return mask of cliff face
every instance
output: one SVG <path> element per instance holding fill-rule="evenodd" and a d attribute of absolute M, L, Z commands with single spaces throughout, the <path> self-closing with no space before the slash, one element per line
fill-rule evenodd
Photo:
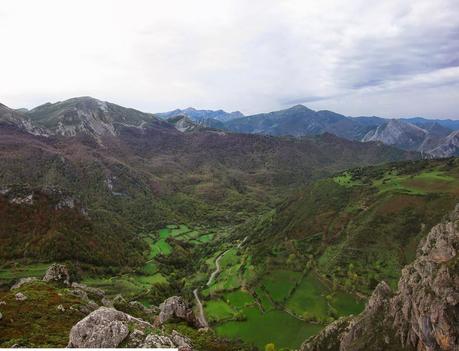
<path fill-rule="evenodd" d="M 390 288 L 385 282 L 381 282 L 374 291 L 365 309 L 360 315 L 341 319 L 331 324 L 318 335 L 307 340 L 301 347 L 301 351 L 316 351 L 325 350 L 348 351 L 369 350 L 455 351 L 459 350 L 459 204 L 448 221 L 439 224 L 432 228 L 426 239 L 420 244 L 415 261 L 404 268 L 396 292 L 392 292 Z"/>

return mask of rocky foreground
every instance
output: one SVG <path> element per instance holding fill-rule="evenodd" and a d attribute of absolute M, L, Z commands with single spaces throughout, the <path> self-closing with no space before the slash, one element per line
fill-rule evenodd
<path fill-rule="evenodd" d="M 146 307 L 138 301 L 126 301 L 120 294 L 112 299 L 106 297 L 104 291 L 71 281 L 69 273 L 64 265 L 54 264 L 48 270 L 42 280 L 34 278 L 24 278 L 15 283 L 9 292 L 0 294 L 0 347 L 49 347 L 64 346 L 75 348 L 133 347 L 137 348 L 174 347 L 181 351 L 198 350 L 247 350 L 242 344 L 221 340 L 210 330 L 204 327 L 186 302 L 179 296 L 170 297 L 158 307 Z M 396 292 L 383 281 L 376 287 L 365 309 L 360 315 L 341 318 L 327 326 L 322 332 L 306 341 L 301 347 L 300 351 L 401 351 L 459 351 L 459 206 L 450 217 L 434 227 L 419 247 L 415 261 L 404 268 Z"/>
<path fill-rule="evenodd" d="M 113 298 L 108 298 L 103 290 L 72 281 L 65 265 L 52 264 L 42 279 L 32 278 L 22 278 L 13 285 L 8 293 L 0 293 L 0 343 L 0 347 L 56 347 L 81 348 L 112 348 L 121 347 L 144 348 L 176 348 L 181 351 L 202 350 L 245 350 L 244 346 L 237 342 L 221 340 L 210 330 L 204 327 L 184 299 L 179 296 L 172 296 L 157 307 L 147 307 L 137 301 L 126 301 L 120 294 Z"/>
<path fill-rule="evenodd" d="M 385 282 L 381 282 L 374 291 L 364 311 L 358 316 L 341 318 L 328 326 L 318 335 L 307 340 L 301 347 L 301 351 L 320 351 L 324 350 L 337 351 L 377 351 L 381 350 L 396 351 L 404 350 L 421 351 L 459 351 L 459 204 L 448 220 L 433 227 L 427 237 L 419 246 L 415 261 L 404 268 L 398 284 L 398 289 L 394 292 Z"/>

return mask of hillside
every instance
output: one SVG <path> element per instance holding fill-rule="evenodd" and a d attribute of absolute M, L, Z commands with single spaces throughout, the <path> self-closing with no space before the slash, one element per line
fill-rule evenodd
<path fill-rule="evenodd" d="M 248 242 L 255 259 L 262 264 L 266 264 L 267 254 L 272 253 L 278 262 L 285 264 L 288 255 L 295 255 L 301 260 L 313 258 L 317 271 L 332 283 L 367 294 L 383 279 L 394 287 L 399 277 L 401 268 L 413 260 L 417 245 L 430 229 L 459 199 L 459 160 L 454 158 L 440 161 L 422 161 L 403 163 L 394 163 L 382 166 L 353 169 L 331 178 L 318 181 L 283 203 L 269 214 L 239 228 L 239 235 L 248 235 Z"/>
<path fill-rule="evenodd" d="M 69 194 L 53 188 L 41 189 L 31 189 L 16 186 L 2 189 L 0 193 L 0 216 L 2 220 L 2 225 L 0 229 L 0 255 L 2 262 L 16 262 L 20 261 L 31 262 L 71 261 L 95 265 L 117 266 L 122 265 L 137 265 L 143 262 L 142 252 L 145 244 L 130 232 L 125 231 L 128 225 L 110 221 L 104 213 L 92 213 L 90 217 L 78 201 Z"/>
<path fill-rule="evenodd" d="M 26 116 L 3 106 L 0 127 L 0 185 L 5 188 L 18 183 L 34 189 L 57 187 L 71 194 L 86 207 L 90 217 L 104 218 L 108 226 L 118 226 L 130 236 L 136 232 L 154 229 L 168 223 L 237 223 L 270 208 L 294 188 L 326 175 L 349 167 L 418 157 L 418 155 L 373 143 L 366 145 L 337 138 L 331 135 L 301 139 L 277 138 L 265 136 L 224 133 L 199 127 L 185 134 L 172 124 L 140 112 L 89 98 L 78 98 L 54 104 L 47 104 L 27 112 Z M 115 236 L 112 245 L 121 245 L 122 236 Z M 37 128 L 42 132 L 32 134 Z M 128 247 L 130 254 L 136 254 Z M 23 245 L 31 244 L 26 240 Z"/>

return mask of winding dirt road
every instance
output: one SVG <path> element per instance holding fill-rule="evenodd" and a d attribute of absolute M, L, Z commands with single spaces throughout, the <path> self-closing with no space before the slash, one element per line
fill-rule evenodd
<path fill-rule="evenodd" d="M 193 290 L 193 293 L 198 306 L 199 311 L 199 315 L 198 318 L 200 322 L 203 326 L 207 328 L 208 327 L 208 323 L 205 317 L 203 306 L 198 294 L 198 290 L 197 288 Z"/>
<path fill-rule="evenodd" d="M 199 313 L 198 318 L 202 325 L 206 327 L 208 327 L 208 323 L 205 317 L 205 315 L 202 303 L 199 297 L 198 288 L 197 288 L 193 290 L 193 294 L 195 298 L 198 308 Z M 216 268 L 211 274 L 208 281 L 207 280 L 206 286 L 210 286 L 212 284 L 216 277 L 221 271 L 220 261 L 226 253 L 227 253 L 232 249 L 228 249 L 218 256 L 215 261 Z M 238 244 L 237 247 L 238 249 L 242 247 L 243 243 L 244 244 L 248 237 L 245 237 L 243 241 Z"/>
<path fill-rule="evenodd" d="M 216 258 L 215 262 L 216 268 L 214 272 L 212 272 L 206 285 L 209 286 L 213 283 L 213 281 L 218 274 L 219 274 L 221 270 L 220 263 L 221 258 L 229 251 L 231 250 L 229 249 L 228 249 Z"/>

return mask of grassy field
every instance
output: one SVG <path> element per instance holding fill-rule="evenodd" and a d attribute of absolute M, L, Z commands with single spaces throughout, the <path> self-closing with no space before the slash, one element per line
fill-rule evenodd
<path fill-rule="evenodd" d="M 157 283 L 167 283 L 167 279 L 160 273 L 156 273 L 153 275 L 147 276 L 134 274 L 111 277 L 88 277 L 81 281 L 89 286 L 103 289 L 109 296 L 113 296 L 120 294 L 128 298 L 135 296 L 147 290 L 153 285 Z"/>
<path fill-rule="evenodd" d="M 5 281 L 16 280 L 20 278 L 27 277 L 43 277 L 47 269 L 51 263 L 36 263 L 38 264 L 23 265 L 7 266 L 9 267 L 0 268 L 0 281 Z"/>
<path fill-rule="evenodd" d="M 288 297 L 289 293 L 293 288 L 295 284 L 301 277 L 301 273 L 297 272 L 290 271 L 284 270 L 277 270 L 265 275 L 261 283 L 266 289 L 274 301 L 278 302 L 282 302 Z"/>
<path fill-rule="evenodd" d="M 216 330 L 219 335 L 234 338 L 239 338 L 260 348 L 260 350 L 264 350 L 265 345 L 269 343 L 273 343 L 279 348 L 297 348 L 308 337 L 315 334 L 322 329 L 323 326 L 304 322 L 296 319 L 284 312 L 275 310 L 262 314 L 257 307 L 247 307 L 243 309 L 243 313 L 246 317 L 246 321 L 230 321 L 217 326 Z"/>
<path fill-rule="evenodd" d="M 327 301 L 325 297 L 328 291 L 315 276 L 310 274 L 304 277 L 302 281 L 286 304 L 288 309 L 295 313 L 296 315 L 301 316 L 306 312 L 318 320 L 328 317 L 328 308 Z"/>
<path fill-rule="evenodd" d="M 361 182 L 359 181 L 353 180 L 352 175 L 350 172 L 343 172 L 342 174 L 334 177 L 333 180 L 340 185 L 347 187 L 351 187 L 357 185 L 361 185 Z"/>
<path fill-rule="evenodd" d="M 235 312 L 231 306 L 222 300 L 212 300 L 205 303 L 205 313 L 209 322 L 211 323 L 216 322 L 223 320 L 232 318 L 235 314 Z"/>
<path fill-rule="evenodd" d="M 111 277 L 86 277 L 83 282 L 88 285 L 101 288 L 107 291 L 108 295 L 115 295 L 120 293 L 127 297 L 136 296 L 146 291 L 156 284 L 168 284 L 168 279 L 159 270 L 157 260 L 158 255 L 168 256 L 172 254 L 173 247 L 167 241 L 170 237 L 179 240 L 192 242 L 197 241 L 207 242 L 213 238 L 214 234 L 208 230 L 192 229 L 185 225 L 174 225 L 172 224 L 160 229 L 157 233 L 144 237 L 149 246 L 148 259 L 142 268 L 140 272 Z"/>
<path fill-rule="evenodd" d="M 224 296 L 225 301 L 232 306 L 238 308 L 242 308 L 249 304 L 253 303 L 254 301 L 251 295 L 243 291 L 239 290 L 233 292 L 227 293 Z"/>

